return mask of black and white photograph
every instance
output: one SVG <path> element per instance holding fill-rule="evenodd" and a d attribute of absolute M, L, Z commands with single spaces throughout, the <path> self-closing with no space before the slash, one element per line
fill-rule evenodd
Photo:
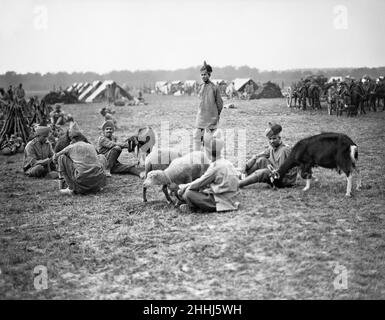
<path fill-rule="evenodd" d="M 149 303 L 138 311 L 143 317 L 210 316 L 246 316 L 242 300 L 381 300 L 385 298 L 385 51 L 385 2 L 381 0 L 160 0 L 2 0 L 0 17 L 0 300 L 129 300 L 164 301 L 164 306 Z M 185 307 L 169 307 L 170 301 L 185 301 Z M 201 308 L 205 301 L 217 301 L 206 308 Z"/>

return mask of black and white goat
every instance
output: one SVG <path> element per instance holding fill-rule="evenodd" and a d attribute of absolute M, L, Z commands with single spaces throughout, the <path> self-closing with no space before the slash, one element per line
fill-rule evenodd
<path fill-rule="evenodd" d="M 148 156 L 152 150 L 155 144 L 155 134 L 152 128 L 147 126 L 139 129 L 136 135 L 130 136 L 126 141 L 128 145 L 128 153 L 135 152 L 138 159 L 138 164 L 144 165 L 146 156 Z"/>
<path fill-rule="evenodd" d="M 276 185 L 283 176 L 292 168 L 296 166 L 300 168 L 302 178 L 306 179 L 306 185 L 304 191 L 309 190 L 312 173 L 312 168 L 318 166 L 337 170 L 339 174 L 343 171 L 347 177 L 347 185 L 346 196 L 351 196 L 352 184 L 352 172 L 354 171 L 358 174 L 357 190 L 361 189 L 361 178 L 359 170 L 357 167 L 358 155 L 358 147 L 347 135 L 338 133 L 329 132 L 312 136 L 301 140 L 295 144 L 289 156 L 279 169 L 272 171 L 271 180 L 272 184 Z"/>

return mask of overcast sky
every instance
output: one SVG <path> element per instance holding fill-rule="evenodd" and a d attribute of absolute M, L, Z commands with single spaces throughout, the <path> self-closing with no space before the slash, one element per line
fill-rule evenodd
<path fill-rule="evenodd" d="M 277 0 L 269 1 L 247 0 L 168 0 L 162 1 L 140 0 L 2 0 L 0 14 L 0 74 L 10 70 L 22 73 L 28 72 L 89 71 L 104 73 L 114 70 L 136 70 L 175 69 L 201 65 L 204 59 L 213 66 L 239 66 L 246 65 L 264 70 L 323 67 L 373 67 L 385 65 L 385 18 L 385 0 L 319 1 L 296 0 L 292 1 Z"/>

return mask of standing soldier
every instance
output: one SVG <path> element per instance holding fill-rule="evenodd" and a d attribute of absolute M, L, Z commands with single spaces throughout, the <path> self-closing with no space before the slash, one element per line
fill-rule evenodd
<path fill-rule="evenodd" d="M 213 133 L 217 128 L 221 112 L 223 108 L 223 103 L 220 92 L 219 88 L 210 81 L 210 77 L 212 72 L 212 67 L 204 61 L 204 65 L 200 69 L 201 76 L 203 83 L 200 88 L 199 95 L 201 102 L 199 106 L 195 124 L 195 128 L 193 137 L 194 141 L 194 150 L 201 150 L 202 145 L 203 141 L 204 132 L 207 131 Z"/>
<path fill-rule="evenodd" d="M 24 104 L 26 103 L 25 98 L 25 92 L 23 88 L 21 82 L 18 87 L 15 90 L 15 98 L 16 102 L 20 104 Z"/>
<path fill-rule="evenodd" d="M 8 91 L 7 90 L 8 96 L 9 101 L 13 102 L 14 100 L 14 93 L 12 85 L 10 85 Z"/>

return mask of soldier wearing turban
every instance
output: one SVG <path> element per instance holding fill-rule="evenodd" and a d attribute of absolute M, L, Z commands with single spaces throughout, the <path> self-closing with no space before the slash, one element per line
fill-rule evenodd
<path fill-rule="evenodd" d="M 106 173 L 109 178 L 111 173 L 122 174 L 130 174 L 142 177 L 143 175 L 142 171 L 137 168 L 133 165 L 123 164 L 118 161 L 119 156 L 124 148 L 128 148 L 128 143 L 118 143 L 116 138 L 113 134 L 115 130 L 114 122 L 111 120 L 106 120 L 102 126 L 103 135 L 99 137 L 98 142 L 98 152 L 106 157 L 107 161 Z"/>
<path fill-rule="evenodd" d="M 27 144 L 24 151 L 24 162 L 23 169 L 26 175 L 30 177 L 43 177 L 47 175 L 52 178 L 57 178 L 57 174 L 55 165 L 52 161 L 53 152 L 52 147 L 48 140 L 48 137 L 51 131 L 50 127 L 46 126 L 37 126 L 35 130 L 34 138 L 30 141 Z"/>
<path fill-rule="evenodd" d="M 216 212 L 238 210 L 239 202 L 235 201 L 239 190 L 238 186 L 239 182 L 238 173 L 230 161 L 226 160 L 222 155 L 224 146 L 224 141 L 219 137 L 214 134 L 214 136 L 205 135 L 205 148 L 210 154 L 212 162 L 205 173 L 201 177 L 190 183 L 179 186 L 178 196 L 179 194 L 187 204 L 180 207 L 181 210 L 186 211 L 193 209 L 198 209 L 199 211 Z"/>
<path fill-rule="evenodd" d="M 204 61 L 204 63 L 202 67 L 200 68 L 200 72 L 202 72 L 206 71 L 209 75 L 210 77 L 212 72 L 213 71 L 211 66 L 206 63 L 206 61 Z"/>
<path fill-rule="evenodd" d="M 221 96 L 219 87 L 210 81 L 210 77 L 213 70 L 211 66 L 204 61 L 204 65 L 200 68 L 201 76 L 203 82 L 201 86 L 199 92 L 199 96 L 201 101 L 198 108 L 198 112 L 196 117 L 194 135 L 194 150 L 200 150 L 203 144 L 203 138 L 205 131 L 213 133 L 217 128 L 219 120 L 223 107 L 223 102 Z"/>
<path fill-rule="evenodd" d="M 269 123 L 269 127 L 265 131 L 265 135 L 269 142 L 269 147 L 264 151 L 254 156 L 246 163 L 245 172 L 246 176 L 239 184 L 240 188 L 256 183 L 266 183 L 271 184 L 270 177 L 271 171 L 267 168 L 270 166 L 277 170 L 289 156 L 291 149 L 290 147 L 282 142 L 280 134 L 282 130 L 282 126 L 275 123 Z M 295 167 L 287 173 L 282 181 L 282 185 L 279 187 L 287 187 L 291 186 L 295 183 L 297 174 L 297 168 Z"/>
<path fill-rule="evenodd" d="M 58 162 L 59 180 L 59 191 L 63 194 L 86 194 L 92 192 L 96 192 L 102 189 L 106 183 L 106 174 L 105 176 L 106 158 L 102 155 L 98 155 L 94 146 L 87 142 L 78 125 L 76 122 L 72 122 L 69 129 L 68 134 L 71 139 L 71 144 L 66 147 L 62 150 L 54 155 L 53 159 Z M 64 181 L 68 187 L 64 189 Z"/>

